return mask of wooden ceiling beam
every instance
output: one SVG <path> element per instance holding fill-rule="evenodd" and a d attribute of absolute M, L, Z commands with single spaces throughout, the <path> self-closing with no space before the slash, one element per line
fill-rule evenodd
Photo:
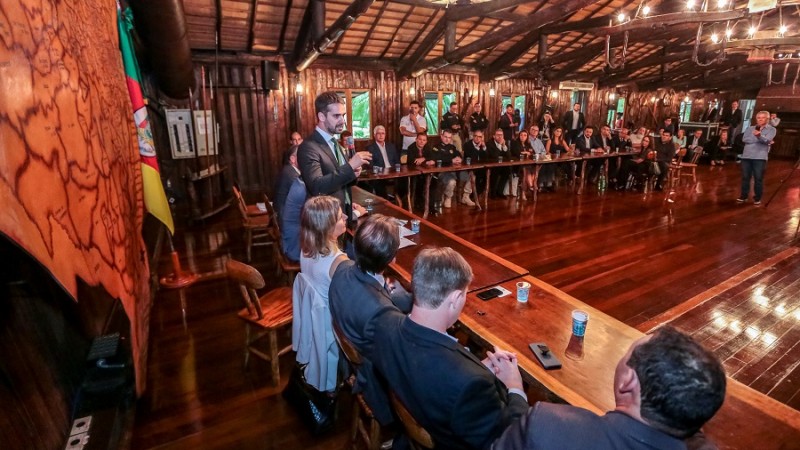
<path fill-rule="evenodd" d="M 542 28 L 541 32 L 545 34 L 557 34 L 576 31 L 590 31 L 596 28 L 610 25 L 614 19 L 614 15 L 607 15 L 605 16 L 595 17 L 572 22 L 564 22 L 547 26 Z"/>
<path fill-rule="evenodd" d="M 295 59 L 294 70 L 299 72 L 306 68 L 323 53 L 331 44 L 335 43 L 356 20 L 360 16 L 369 9 L 375 0 L 356 0 L 349 5 L 342 14 L 319 38 L 314 40 L 311 44 L 311 48 L 305 50 L 299 58 Z"/>
<path fill-rule="evenodd" d="M 390 2 L 384 1 L 378 13 L 376 18 L 371 25 L 369 30 L 366 36 L 363 40 L 358 52 L 358 55 L 360 58 L 364 50 L 381 18 L 383 14 Z"/>
<path fill-rule="evenodd" d="M 709 23 L 740 19 L 748 16 L 747 8 L 728 11 L 700 12 L 683 11 L 685 12 L 664 14 L 633 20 L 622 24 L 595 28 L 587 31 L 593 34 L 598 35 L 616 34 L 634 30 L 663 28 L 667 26 L 673 25 L 695 23 Z"/>
<path fill-rule="evenodd" d="M 453 63 L 460 62 L 465 58 L 479 51 L 496 46 L 518 35 L 527 33 L 552 23 L 578 10 L 579 10 L 596 2 L 592 0 L 566 0 L 556 5 L 546 8 L 533 15 L 528 16 L 521 20 L 494 33 L 490 33 L 485 37 L 465 46 L 456 49 L 452 52 L 411 70 L 408 74 L 419 73 L 429 70 L 438 69 Z"/>
<path fill-rule="evenodd" d="M 404 60 L 398 71 L 398 77 L 403 78 L 411 76 L 421 63 L 426 55 L 430 52 L 439 40 L 444 36 L 447 26 L 447 21 L 446 16 L 442 16 L 433 28 L 429 32 L 412 55 Z"/>
<path fill-rule="evenodd" d="M 454 4 L 448 7 L 446 13 L 447 19 L 451 21 L 457 21 L 475 17 L 479 17 L 498 12 L 518 6 L 521 4 L 532 2 L 534 0 L 492 0 L 481 3 L 465 5 Z"/>
<path fill-rule="evenodd" d="M 251 52 L 253 51 L 255 38 L 255 30 L 254 30 L 257 7 L 259 0 L 251 0 L 248 21 L 248 51 Z"/>
<path fill-rule="evenodd" d="M 293 4 L 293 0 L 287 0 L 284 8 L 284 16 L 280 33 L 278 47 L 278 53 L 282 53 L 284 48 L 286 33 L 288 26 L 288 22 L 290 17 L 291 9 Z"/>

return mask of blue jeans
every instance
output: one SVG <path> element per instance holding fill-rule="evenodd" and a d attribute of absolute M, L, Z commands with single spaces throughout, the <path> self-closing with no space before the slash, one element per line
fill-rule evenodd
<path fill-rule="evenodd" d="M 758 159 L 741 159 L 742 180 L 741 187 L 741 192 L 740 199 L 746 199 L 749 197 L 750 185 L 750 179 L 753 178 L 754 182 L 754 201 L 760 201 L 763 193 L 763 176 L 766 166 L 767 161 Z"/>

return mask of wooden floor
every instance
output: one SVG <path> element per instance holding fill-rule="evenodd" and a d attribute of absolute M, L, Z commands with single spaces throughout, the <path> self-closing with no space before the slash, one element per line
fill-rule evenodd
<path fill-rule="evenodd" d="M 734 163 L 721 167 L 700 166 L 696 185 L 686 180 L 669 203 L 664 193 L 607 192 L 600 196 L 592 186 L 580 197 L 565 187 L 519 205 L 514 199 L 491 200 L 488 212 L 458 206 L 431 221 L 529 270 L 539 278 L 645 332 L 666 321 L 695 336 L 722 358 L 729 375 L 778 400 L 800 410 L 800 251 L 794 236 L 800 214 L 800 172 L 788 181 L 768 208 L 737 204 L 739 169 Z M 349 412 L 346 396 L 338 429 L 324 438 L 310 438 L 270 381 L 268 365 L 260 361 L 251 362 L 249 370 L 243 371 L 244 326 L 235 311 L 241 306 L 234 287 L 223 279 L 186 288 L 185 303 L 177 291 L 160 290 L 151 315 L 151 337 L 148 390 L 139 402 L 133 440 L 133 448 L 346 449 Z M 176 244 L 186 264 L 195 272 L 220 270 L 228 257 L 243 259 L 244 249 L 234 210 L 224 217 L 203 226 L 177 232 Z M 771 161 L 767 172 L 765 202 L 793 166 L 791 162 Z M 276 282 L 269 249 L 261 247 L 254 250 L 254 264 L 274 286 Z M 287 375 L 292 362 L 290 355 L 282 360 L 282 374 Z M 171 272 L 166 257 L 159 272 Z"/>

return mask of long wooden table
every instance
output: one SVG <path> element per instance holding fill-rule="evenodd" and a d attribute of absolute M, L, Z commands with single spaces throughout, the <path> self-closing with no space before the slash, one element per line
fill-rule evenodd
<path fill-rule="evenodd" d="M 360 189 L 353 189 L 355 202 L 373 197 L 373 212 L 400 218 L 421 220 L 420 233 L 409 238 L 420 245 L 401 249 L 391 268 L 403 282 L 410 283 L 413 258 L 427 245 L 449 246 L 461 253 L 470 264 L 475 275 L 466 304 L 460 318 L 460 324 L 476 341 L 516 352 L 524 379 L 570 404 L 585 408 L 599 414 L 614 409 L 613 382 L 615 367 L 632 343 L 643 335 L 637 330 L 580 301 L 531 275 L 524 269 L 388 202 Z M 722 449 L 800 449 L 800 412 L 791 408 L 728 377 L 727 395 L 722 409 L 704 428 L 705 433 Z M 527 346 L 533 342 L 545 342 L 562 362 L 563 368 L 547 372 L 539 364 Z M 571 334 L 571 311 L 580 309 L 590 314 L 585 338 L 579 339 Z M 477 298 L 477 292 L 499 284 L 513 293 L 509 296 L 490 300 L 485 302 Z M 526 281 L 532 284 L 528 303 L 517 303 L 515 294 L 517 281 Z"/>

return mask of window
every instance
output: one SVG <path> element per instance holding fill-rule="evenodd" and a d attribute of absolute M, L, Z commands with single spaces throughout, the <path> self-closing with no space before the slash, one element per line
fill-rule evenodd
<path fill-rule="evenodd" d="M 680 122 L 689 122 L 690 120 L 692 105 L 692 100 L 688 101 L 681 101 L 679 111 L 679 118 Z"/>
<path fill-rule="evenodd" d="M 626 101 L 624 97 L 619 97 L 617 100 L 616 108 L 609 108 L 606 122 L 612 129 L 621 128 L 625 126 L 623 121 L 622 126 L 617 127 L 616 120 L 618 114 L 624 115 L 625 105 Z"/>
<path fill-rule="evenodd" d="M 750 124 L 755 112 L 756 100 L 754 99 L 743 99 L 738 103 L 740 103 L 739 107 L 742 111 L 743 115 L 742 129 L 746 128 Z"/>
<path fill-rule="evenodd" d="M 427 125 L 427 135 L 438 135 L 441 117 L 449 110 L 450 104 L 457 101 L 457 97 L 456 93 L 446 92 L 429 92 L 425 94 L 424 107 L 425 118 Z"/>
<path fill-rule="evenodd" d="M 520 120 L 520 126 L 518 130 L 525 129 L 526 107 L 526 95 L 504 95 L 500 98 L 502 99 L 501 110 L 499 114 L 500 115 L 506 114 L 506 106 L 511 105 L 514 107 L 515 113 L 519 112 Z"/>
<path fill-rule="evenodd" d="M 574 90 L 572 92 L 570 110 L 577 102 L 581 107 L 581 111 L 586 112 L 586 105 L 588 94 L 587 96 L 587 91 Z"/>
<path fill-rule="evenodd" d="M 354 139 L 371 139 L 371 121 L 370 94 L 369 90 L 348 90 L 342 91 L 337 91 L 337 94 L 344 99 L 347 107 L 348 122 L 345 127 L 352 132 Z"/>

